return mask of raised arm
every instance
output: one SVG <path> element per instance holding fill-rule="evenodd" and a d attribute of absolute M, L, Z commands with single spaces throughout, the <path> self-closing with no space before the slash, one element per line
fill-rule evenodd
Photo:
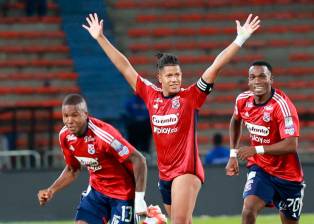
<path fill-rule="evenodd" d="M 136 83 L 138 74 L 125 56 L 110 43 L 103 33 L 103 20 L 99 21 L 98 17 L 96 13 L 92 14 L 89 14 L 89 17 L 85 17 L 88 25 L 82 25 L 98 43 L 106 54 L 110 59 L 112 62 L 125 78 L 129 84 L 132 88 L 134 91 L 136 88 Z"/>
<path fill-rule="evenodd" d="M 212 65 L 203 73 L 202 78 L 206 83 L 214 83 L 220 70 L 229 62 L 238 51 L 241 47 L 244 42 L 250 37 L 253 32 L 257 30 L 260 26 L 260 21 L 257 15 L 252 21 L 252 14 L 250 14 L 247 19 L 244 25 L 242 27 L 239 22 L 240 21 L 236 20 L 237 30 L 237 36 L 235 40 L 216 57 Z"/>

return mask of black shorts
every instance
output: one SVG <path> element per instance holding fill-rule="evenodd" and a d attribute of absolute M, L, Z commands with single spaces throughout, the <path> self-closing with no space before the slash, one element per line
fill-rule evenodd
<path fill-rule="evenodd" d="M 158 186 L 159 189 L 161 193 L 163 202 L 164 204 L 171 205 L 171 194 L 172 180 L 170 181 L 166 181 L 159 179 Z"/>

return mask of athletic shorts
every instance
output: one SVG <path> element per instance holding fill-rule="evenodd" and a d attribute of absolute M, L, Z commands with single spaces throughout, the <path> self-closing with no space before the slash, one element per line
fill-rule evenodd
<path fill-rule="evenodd" d="M 169 205 L 171 205 L 171 194 L 172 180 L 170 181 L 166 181 L 159 179 L 158 186 L 159 189 L 162 196 L 163 203 Z"/>
<path fill-rule="evenodd" d="M 110 219 L 110 223 L 119 224 L 134 224 L 134 213 L 133 215 L 134 201 L 132 200 L 122 200 L 111 198 L 97 191 L 92 188 L 89 188 L 88 191 L 83 193 L 81 199 L 79 206 L 77 207 L 77 211 L 76 215 L 75 220 L 82 220 L 88 223 L 93 224 L 100 224 L 107 223 Z"/>
<path fill-rule="evenodd" d="M 257 166 L 251 166 L 249 170 L 247 177 L 247 181 L 245 185 L 243 195 L 243 199 L 249 195 L 255 195 L 265 201 L 266 206 L 270 206 L 274 205 L 284 214 L 286 218 L 294 220 L 298 220 L 300 216 L 303 204 L 303 200 L 305 184 L 302 181 L 302 183 L 285 180 L 271 175 L 267 173 Z"/>

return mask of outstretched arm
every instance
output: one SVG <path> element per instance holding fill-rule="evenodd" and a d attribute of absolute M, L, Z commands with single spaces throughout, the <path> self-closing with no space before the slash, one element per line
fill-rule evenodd
<path fill-rule="evenodd" d="M 112 62 L 125 78 L 128 82 L 129 84 L 132 88 L 134 91 L 136 88 L 136 83 L 138 74 L 130 63 L 128 59 L 110 43 L 108 39 L 104 36 L 103 31 L 103 20 L 99 21 L 98 17 L 96 13 L 92 14 L 89 14 L 89 17 L 86 17 L 86 22 L 87 20 L 88 25 L 82 25 L 98 43 L 106 54 L 110 59 Z"/>
<path fill-rule="evenodd" d="M 213 83 L 216 79 L 218 74 L 223 67 L 225 65 L 230 62 L 230 61 L 233 57 L 238 51 L 241 47 L 244 42 L 250 37 L 253 32 L 257 30 L 260 26 L 260 21 L 257 16 L 252 20 L 251 21 L 252 15 L 253 14 L 250 14 L 247 19 L 244 25 L 242 26 L 241 27 L 240 22 L 236 19 L 237 31 L 237 37 L 234 42 L 233 42 L 218 55 L 215 59 L 212 65 L 203 73 L 202 78 L 206 83 Z"/>
<path fill-rule="evenodd" d="M 80 170 L 74 170 L 67 165 L 64 169 L 62 173 L 60 175 L 56 180 L 49 188 L 40 190 L 38 193 L 38 200 L 40 204 L 40 205 L 44 205 L 53 198 L 54 194 L 58 191 L 64 188 L 70 184 L 76 179 L 80 172 Z"/>

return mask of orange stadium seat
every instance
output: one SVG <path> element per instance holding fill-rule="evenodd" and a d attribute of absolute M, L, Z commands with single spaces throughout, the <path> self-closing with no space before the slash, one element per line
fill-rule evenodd
<path fill-rule="evenodd" d="M 314 54 L 306 53 L 293 53 L 289 56 L 289 60 L 292 61 L 307 61 L 314 60 Z"/>
<path fill-rule="evenodd" d="M 62 66 L 66 67 L 69 66 L 73 66 L 73 61 L 70 59 L 49 60 L 43 60 L 37 59 L 39 60 L 16 60 L 0 61 L 0 67 L 23 67 L 27 66 L 42 67 L 53 67 L 57 66 L 62 67 Z"/>
<path fill-rule="evenodd" d="M 0 87 L 0 94 L 43 94 L 55 94 L 68 93 L 79 92 L 79 88 L 77 87 Z"/>
<path fill-rule="evenodd" d="M 7 39 L 16 39 L 23 38 L 32 39 L 51 38 L 64 38 L 65 36 L 64 32 L 62 31 L 21 31 L 0 31 L 0 38 Z"/>
<path fill-rule="evenodd" d="M 76 73 L 44 73 L 46 74 L 38 73 L 23 73 L 11 74 L 7 74 L 1 73 L 0 76 L 0 80 L 59 80 L 75 80 L 78 78 L 78 74 Z"/>
<path fill-rule="evenodd" d="M 37 23 L 56 24 L 60 24 L 61 22 L 61 18 L 57 16 L 47 16 L 43 17 L 0 17 L 0 24 L 28 24 Z"/>
<path fill-rule="evenodd" d="M 11 53 L 36 53 L 55 52 L 60 52 L 64 53 L 69 52 L 69 48 L 68 47 L 64 45 L 48 46 L 38 46 L 34 45 L 36 46 L 0 46 L 0 52 Z"/>
<path fill-rule="evenodd" d="M 7 4 L 7 7 L 13 9 L 24 9 L 25 6 L 23 2 L 9 2 L 9 4 Z M 58 5 L 55 3 L 50 1 L 49 0 L 47 4 L 48 10 L 54 10 L 58 9 Z"/>

